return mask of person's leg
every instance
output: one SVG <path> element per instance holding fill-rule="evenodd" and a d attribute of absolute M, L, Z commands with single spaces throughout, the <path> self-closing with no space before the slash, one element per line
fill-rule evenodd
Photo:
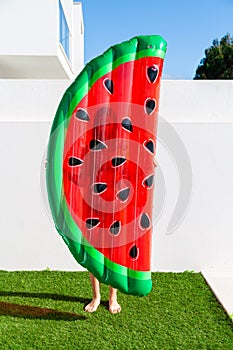
<path fill-rule="evenodd" d="M 100 283 L 90 272 L 90 278 L 93 294 L 93 298 L 91 302 L 85 307 L 85 311 L 89 312 L 93 312 L 96 311 L 100 303 Z"/>
<path fill-rule="evenodd" d="M 121 306 L 118 304 L 117 299 L 117 289 L 114 288 L 110 286 L 109 295 L 109 311 L 114 314 L 117 313 L 121 312 Z"/>

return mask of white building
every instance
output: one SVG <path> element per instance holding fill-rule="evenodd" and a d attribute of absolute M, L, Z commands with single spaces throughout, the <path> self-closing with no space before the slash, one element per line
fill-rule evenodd
<path fill-rule="evenodd" d="M 0 35 L 1 39 L 0 52 L 0 79 L 73 79 L 83 67 L 84 61 L 84 42 L 83 35 L 84 31 L 82 11 L 82 6 L 80 2 L 69 0 L 1 0 L 0 5 Z"/>
<path fill-rule="evenodd" d="M 1 152 L 0 171 L 0 270 L 39 270 L 48 267 L 61 270 L 76 270 L 80 269 L 55 229 L 53 221 L 46 213 L 47 205 L 45 199 L 46 195 L 44 159 L 51 126 L 57 107 L 65 91 L 83 67 L 83 24 L 81 4 L 68 0 L 0 0 L 0 148 Z M 216 294 L 222 295 L 229 290 L 225 304 L 229 314 L 233 312 L 232 298 L 233 294 L 233 250 L 233 188 L 232 184 L 233 172 L 233 81 L 196 81 L 161 81 L 160 114 L 173 128 L 180 137 L 189 156 L 192 168 L 192 196 L 188 211 L 182 222 L 172 234 L 167 234 L 167 227 L 179 195 L 179 173 L 172 157 L 174 150 L 164 142 L 160 120 L 158 135 L 158 149 L 158 161 L 163 173 L 166 192 L 166 199 L 161 216 L 155 227 L 153 242 L 153 252 L 152 271 L 181 271 L 188 270 L 203 271 L 210 284 L 216 285 Z M 166 132 L 170 140 L 170 127 Z M 181 188 L 186 187 L 181 183 Z"/>

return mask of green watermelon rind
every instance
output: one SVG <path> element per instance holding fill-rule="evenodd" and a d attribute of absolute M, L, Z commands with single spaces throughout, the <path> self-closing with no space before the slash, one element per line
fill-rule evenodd
<path fill-rule="evenodd" d="M 102 282 L 110 284 L 128 294 L 145 295 L 149 293 L 152 287 L 150 271 L 139 271 L 130 269 L 113 262 L 106 257 L 87 242 L 82 233 L 74 221 L 69 211 L 63 191 L 62 173 L 63 161 L 63 150 L 66 131 L 71 117 L 75 109 L 78 104 L 88 92 L 97 80 L 112 70 L 122 64 L 133 60 L 152 56 L 164 59 L 166 51 L 166 41 L 160 36 L 139 36 L 110 48 L 102 55 L 89 62 L 71 86 L 66 91 L 60 103 L 55 116 L 51 131 L 48 148 L 47 157 L 47 169 L 46 174 L 48 197 L 52 214 L 56 228 L 68 246 L 71 252 L 77 261 L 91 272 Z M 80 251 L 86 257 L 85 261 L 81 258 Z"/>

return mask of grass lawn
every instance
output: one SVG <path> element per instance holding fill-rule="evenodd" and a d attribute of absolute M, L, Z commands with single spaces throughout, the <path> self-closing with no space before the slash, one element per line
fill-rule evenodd
<path fill-rule="evenodd" d="M 122 307 L 122 314 L 112 315 L 107 311 L 108 287 L 102 285 L 102 297 L 103 301 L 96 313 L 88 314 L 83 311 L 83 307 L 91 298 L 91 291 L 88 273 L 84 272 L 64 272 L 52 271 L 30 272 L 10 272 L 0 271 L 0 349 L 24 350 L 31 349 L 66 349 L 70 350 L 83 349 L 134 349 L 173 350 L 180 349 L 184 350 L 219 349 L 227 350 L 233 349 L 233 329 L 231 321 L 218 303 L 205 282 L 201 274 L 188 272 L 182 273 L 153 273 L 153 290 L 148 296 L 143 298 L 124 295 L 119 293 L 119 301 Z"/>

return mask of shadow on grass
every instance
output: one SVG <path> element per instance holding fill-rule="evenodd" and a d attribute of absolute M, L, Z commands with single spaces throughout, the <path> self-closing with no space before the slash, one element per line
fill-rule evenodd
<path fill-rule="evenodd" d="M 87 298 L 63 295 L 52 293 L 45 293 L 25 292 L 18 292 L 4 291 L 0 291 L 0 298 L 1 296 L 6 297 L 4 296 L 13 297 L 32 298 L 47 299 L 70 302 L 77 302 L 83 304 L 84 304 L 84 309 L 87 304 L 91 302 L 91 299 Z M 102 300 L 101 303 L 108 311 L 109 306 L 109 302 L 107 301 Z"/>
<path fill-rule="evenodd" d="M 56 320 L 60 320 L 73 321 L 78 319 L 82 320 L 86 319 L 86 316 L 68 312 L 64 312 L 47 308 L 36 307 L 27 305 L 23 305 L 0 301 L 0 316 L 11 316 L 27 318 L 34 318 Z M 51 293 L 20 292 L 0 291 L 0 296 L 7 297 L 35 298 L 42 299 L 50 299 L 60 301 L 73 302 L 77 302 L 83 304 L 83 310 L 87 304 L 91 302 L 91 299 L 79 297 L 63 295 Z M 109 306 L 108 301 L 101 301 L 101 305 L 108 310 Z"/>
<path fill-rule="evenodd" d="M 34 318 L 52 320 L 63 320 L 68 321 L 83 320 L 87 318 L 83 315 L 80 315 L 75 313 L 59 311 L 54 309 L 44 308 L 27 305 L 22 305 L 13 303 L 5 302 L 0 301 L 0 316 L 10 316 L 26 318 Z M 49 299 L 61 301 L 77 302 L 82 303 L 86 305 L 91 300 L 89 299 L 76 297 L 47 293 L 41 293 L 19 292 L 1 291 L 0 296 L 30 298 Z"/>
<path fill-rule="evenodd" d="M 0 302 L 0 316 L 9 316 L 26 318 L 33 319 L 37 319 L 56 320 L 61 321 L 59 320 L 69 321 L 82 320 L 86 319 L 86 317 L 82 315 L 74 314 L 76 313 L 65 312 L 47 308 L 44 308 L 26 305 L 22 305 L 6 302 Z"/>
<path fill-rule="evenodd" d="M 0 291 L 0 297 L 2 296 L 15 297 L 30 298 L 49 299 L 60 301 L 74 302 L 83 303 L 87 303 L 91 300 L 90 299 L 72 296 L 63 295 L 50 293 L 45 293 L 25 292 L 18 292 L 4 291 Z"/>

